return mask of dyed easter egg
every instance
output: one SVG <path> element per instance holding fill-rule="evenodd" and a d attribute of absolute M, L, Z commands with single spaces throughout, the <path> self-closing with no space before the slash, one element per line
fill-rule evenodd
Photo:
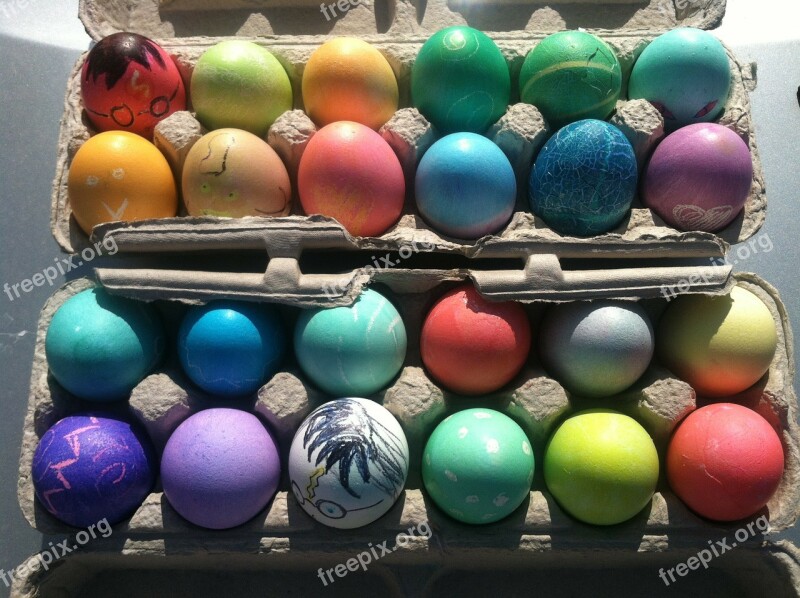
<path fill-rule="evenodd" d="M 415 182 L 417 206 L 422 216 L 436 229 L 448 235 L 460 238 L 473 239 L 496 232 L 506 224 L 512 215 L 516 198 L 516 180 L 514 171 L 507 157 L 497 145 L 485 137 L 472 133 L 453 133 L 435 142 L 424 154 L 417 169 Z"/>
<path fill-rule="evenodd" d="M 439 299 L 427 315 L 423 325 L 420 340 L 421 357 L 428 371 L 434 379 L 452 391 L 467 395 L 485 394 L 497 390 L 512 380 L 519 372 L 527 359 L 531 342 L 530 324 L 526 312 L 520 304 L 515 302 L 491 302 L 483 298 L 471 284 L 464 284 L 452 290 Z"/>
<path fill-rule="evenodd" d="M 779 436 L 766 420 L 754 411 L 740 405 L 728 403 L 719 403 L 703 407 L 693 412 L 680 423 L 669 443 L 666 460 L 667 476 L 671 487 L 681 500 L 700 515 L 718 521 L 732 521 L 749 517 L 765 506 L 780 484 L 784 467 L 784 452 Z"/>
<path fill-rule="evenodd" d="M 276 444 L 271 434 L 255 415 L 241 410 L 222 408 L 211 408 L 194 414 L 180 424 L 169 438 L 163 453 L 161 463 L 161 478 L 165 495 L 170 504 L 180 515 L 193 524 L 210 529 L 228 529 L 245 523 L 265 508 L 276 492 L 280 477 L 280 458 Z"/>
<path fill-rule="evenodd" d="M 720 115 L 728 98 L 731 82 L 731 68 L 726 51 L 718 39 L 710 33 L 699 29 L 686 27 L 674 29 L 655 38 L 644 50 L 636 61 L 631 72 L 628 88 L 629 99 L 647 99 L 663 114 L 666 130 L 673 130 L 690 124 L 714 120 Z"/>
<path fill-rule="evenodd" d="M 226 40 L 216 44 L 202 54 L 193 71 L 190 88 L 192 103 L 199 120 L 207 129 L 234 128 L 243 129 L 263 138 L 274 121 L 284 112 L 292 109 L 293 94 L 289 77 L 280 62 L 266 49 L 254 43 L 242 40 Z"/>
<path fill-rule="evenodd" d="M 591 119 L 576 122 L 562 128 L 544 145 L 534 163 L 529 179 L 529 197 L 532 211 L 556 231 L 564 235 L 589 236 L 605 233 L 619 225 L 628 213 L 637 188 L 637 164 L 632 146 L 619 129 L 605 122 Z"/>
<path fill-rule="evenodd" d="M 152 139 L 156 124 L 174 112 L 186 109 L 186 91 L 177 67 L 169 55 L 152 40 L 134 33 L 120 32 L 101 39 L 88 54 L 81 71 L 81 95 L 88 119 L 97 131 L 124 130 Z"/>
<path fill-rule="evenodd" d="M 343 398 L 326 403 L 315 410 L 303 421 L 292 441 L 289 456 L 289 476 L 293 493 L 303 510 L 318 522 L 334 528 L 351 529 L 370 524 L 382 516 L 393 506 L 403 489 L 408 474 L 409 452 L 407 441 L 401 426 L 391 413 L 378 403 L 362 398 Z"/>
<path fill-rule="evenodd" d="M 422 46 L 413 65 L 411 76 L 411 91 L 413 104 L 442 134 L 463 131 L 482 133 L 505 113 L 510 99 L 510 74 L 506 61 L 496 44 L 482 32 L 466 26 L 453 26 L 441 30 L 432 35 Z"/>
<path fill-rule="evenodd" d="M 582 31 L 564 31 L 548 35 L 528 53 L 522 66 L 519 77 L 520 98 L 523 102 L 535 105 L 552 128 L 556 129 L 582 119 L 606 119 L 614 109 L 621 93 L 622 79 L 620 64 L 612 48 L 598 37 Z"/>
<path fill-rule="evenodd" d="M 71 526 L 84 528 L 106 519 L 109 525 L 113 525 L 131 516 L 153 488 L 157 473 L 157 461 L 148 438 L 129 423 L 111 416 L 90 413 L 73 415 L 60 420 L 43 434 L 34 454 L 31 473 L 37 499 L 51 515 Z"/>
<path fill-rule="evenodd" d="M 233 217 L 256 216 L 286 216 L 291 208 L 291 184 L 287 170 L 278 155 L 264 140 L 244 130 L 227 128 L 213 131 L 205 135 L 193 145 L 186 158 L 182 175 L 182 192 L 187 211 L 191 216 L 214 216 Z"/>
<path fill-rule="evenodd" d="M 357 122 L 376 130 L 388 121 L 398 108 L 399 94 L 397 80 L 389 63 L 379 51 L 365 41 L 350 37 L 339 37 L 324 43 L 312 53 L 304 69 L 302 79 L 302 96 L 307 115 L 320 127 L 336 121 L 350 121 Z"/>
<path fill-rule="evenodd" d="M 586 397 L 602 397 L 614 395 L 628 388 L 638 380 L 648 367 L 654 352 L 654 335 L 652 325 L 644 309 L 637 303 L 621 301 L 600 300 L 589 302 L 573 302 L 552 306 L 545 313 L 541 321 L 539 333 L 539 353 L 541 362 L 548 372 L 573 394 Z"/>
<path fill-rule="evenodd" d="M 660 361 L 680 378 L 690 384 L 700 395 L 714 397 L 730 396 L 745 390 L 754 384 L 768 371 L 776 350 L 778 340 L 775 322 L 772 313 L 756 295 L 741 287 L 734 287 L 730 294 L 724 296 L 684 295 L 678 297 L 668 305 L 659 322 L 657 336 L 657 354 Z"/>
<path fill-rule="evenodd" d="M 146 219 L 175 217 L 178 209 L 177 189 L 169 164 L 159 150 L 150 142 L 138 135 L 124 131 L 109 131 L 93 136 L 79 148 L 69 168 L 68 181 L 68 195 L 73 216 L 83 231 L 90 235 L 93 227 L 104 222 L 121 221 L 127 222 Z"/>
<path fill-rule="evenodd" d="M 399 160 L 387 142 L 377 133 L 365 125 L 353 122 L 343 121 L 330 124 L 317 131 L 308 144 L 301 158 L 298 171 L 298 189 L 300 201 L 306 214 L 320 214 L 337 219 L 350 234 L 358 236 L 376 236 L 382 234 L 400 218 L 405 196 L 405 179 Z"/>
<path fill-rule="evenodd" d="M 719 231 L 732 222 L 741 211 L 748 197 L 752 182 L 753 166 L 748 146 L 737 134 L 723 126 L 712 123 L 700 123 L 684 127 L 670 134 L 658 145 L 646 167 L 642 192 L 643 203 L 659 215 L 669 225 L 682 230 Z"/>
<path fill-rule="evenodd" d="M 212 301 L 205 305 L 192 307 L 182 321 L 178 337 L 178 353 L 182 367 L 194 383 L 212 394 L 227 396 L 240 396 L 254 393 L 276 373 L 282 362 L 287 348 L 287 340 L 280 314 L 273 305 L 235 301 Z"/>
<path fill-rule="evenodd" d="M 368 289 L 350 306 L 308 310 L 300 312 L 294 332 L 294 347 L 299 364 L 305 374 L 326 393 L 337 396 L 367 396 L 385 387 L 399 372 L 404 362 L 407 345 L 406 331 L 401 316 L 389 300 L 374 290 Z"/>
<path fill-rule="evenodd" d="M 422 473 L 425 489 L 437 506 L 453 518 L 468 524 L 486 524 L 501 520 L 516 510 L 529 495 L 534 473 L 534 458 L 531 444 L 521 427 L 509 417 L 491 409 L 475 408 L 454 413 L 439 424 L 429 438 L 423 453 Z"/>
<path fill-rule="evenodd" d="M 60 385 L 79 398 L 96 401 L 110 401 L 126 399 L 133 388 L 156 367 L 164 353 L 166 338 L 158 312 L 152 305 L 109 294 L 101 288 L 91 288 L 74 295 L 61 305 L 53 316 L 48 328 L 45 341 L 45 351 L 50 372 Z"/>
<path fill-rule="evenodd" d="M 575 518 L 586 523 L 598 525 L 614 525 L 634 517 L 649 503 L 655 491 L 659 473 L 659 458 L 654 443 L 643 427 L 632 418 L 610 410 L 595 409 L 580 412 L 568 418 L 558 427 L 545 448 L 544 463 L 544 477 L 547 488 L 562 508 Z"/>

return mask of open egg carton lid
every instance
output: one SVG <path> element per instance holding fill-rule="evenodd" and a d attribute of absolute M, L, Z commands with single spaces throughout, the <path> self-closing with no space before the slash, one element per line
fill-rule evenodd
<path fill-rule="evenodd" d="M 724 13 L 725 1 L 674 0 L 577 2 L 549 5 L 537 1 L 517 2 L 442 0 L 419 1 L 381 0 L 356 4 L 337 18 L 326 22 L 318 3 L 311 0 L 244 1 L 228 2 L 209 0 L 148 0 L 134 4 L 117 0 L 81 0 L 80 16 L 94 40 L 118 31 L 133 31 L 155 39 L 174 56 L 187 84 L 196 61 L 207 47 L 234 36 L 265 46 L 277 56 L 287 70 L 294 90 L 296 113 L 303 109 L 300 88 L 303 68 L 313 50 L 329 38 L 340 35 L 357 36 L 374 44 L 387 58 L 399 82 L 401 112 L 416 112 L 410 106 L 410 68 L 422 43 L 434 32 L 448 25 L 467 24 L 487 32 L 505 55 L 512 73 L 512 103 L 505 115 L 486 133 L 505 151 L 514 167 L 520 191 L 512 220 L 504 229 L 474 243 L 446 237 L 429 228 L 408 198 L 400 221 L 378 238 L 358 237 L 351 242 L 362 249 L 393 242 L 399 247 L 422 235 L 434 245 L 430 252 L 473 252 L 478 245 L 560 244 L 573 242 L 590 256 L 594 249 L 661 239 L 663 256 L 680 255 L 683 242 L 696 246 L 701 237 L 708 243 L 707 258 L 716 258 L 722 243 L 735 243 L 750 238 L 761 226 L 767 212 L 762 171 L 751 120 L 748 92 L 755 87 L 755 65 L 740 63 L 728 49 L 732 73 L 731 90 L 726 107 L 718 122 L 736 131 L 748 144 L 753 158 L 753 182 L 745 207 L 734 221 L 718 233 L 681 232 L 668 226 L 635 198 L 631 213 L 615 231 L 583 240 L 559 235 L 529 211 L 526 194 L 528 169 L 550 132 L 539 116 L 539 125 L 531 125 L 529 112 L 514 104 L 517 74 L 528 51 L 549 32 L 581 27 L 600 35 L 615 49 L 623 70 L 623 97 L 632 65 L 647 43 L 660 33 L 680 25 L 709 29 L 718 25 Z M 69 81 L 60 133 L 56 175 L 53 187 L 51 226 L 56 239 L 66 252 L 78 252 L 91 243 L 72 217 L 67 190 L 69 166 L 76 151 L 91 134 L 84 118 L 80 90 L 80 58 Z M 662 118 L 646 101 L 619 101 L 613 120 L 632 141 L 641 170 L 650 151 L 664 135 Z M 413 179 L 417 161 L 432 142 L 432 133 L 422 140 L 413 129 L 420 126 L 416 117 L 407 130 L 401 121 L 387 135 L 404 168 L 407 183 Z M 149 231 L 196 227 L 201 235 L 236 228 L 220 219 L 180 216 L 146 223 Z M 170 252 L 174 237 L 149 236 L 150 251 Z M 136 235 L 145 229 L 127 222 L 103 226 L 106 235 L 117 229 Z M 308 235 L 314 235 L 313 218 L 302 214 L 295 194 L 292 213 L 299 223 L 308 222 Z M 293 174 L 300 156 L 288 156 L 273 144 Z M 143 244 L 130 242 L 121 252 L 142 250 Z M 175 172 L 182 166 L 167 155 Z"/>
<path fill-rule="evenodd" d="M 384 280 L 407 327 L 409 338 L 405 364 L 398 377 L 386 388 L 372 396 L 397 418 L 408 437 L 410 464 L 408 481 L 396 504 L 379 521 L 355 530 L 336 530 L 320 524 L 306 514 L 284 482 L 267 508 L 238 528 L 219 532 L 198 528 L 179 517 L 157 485 L 131 517 L 115 526 L 113 539 L 121 546 L 131 546 L 129 554 L 140 554 L 154 546 L 188 554 L 218 544 L 232 550 L 286 550 L 340 560 L 374 542 L 393 537 L 425 521 L 435 530 L 435 539 L 415 539 L 410 559 L 420 561 L 430 558 L 473 559 L 480 555 L 541 552 L 557 549 L 650 552 L 698 545 L 741 527 L 743 522 L 713 523 L 694 515 L 661 480 L 650 505 L 628 522 L 609 527 L 594 527 L 576 521 L 562 510 L 537 477 L 528 498 L 515 512 L 497 523 L 477 527 L 459 523 L 437 508 L 422 490 L 420 466 L 424 444 L 440 420 L 467 405 L 500 410 L 517 421 L 530 439 L 539 472 L 543 449 L 555 426 L 571 413 L 601 405 L 626 413 L 646 428 L 662 457 L 674 427 L 699 404 L 694 390 L 655 361 L 635 386 L 605 403 L 572 397 L 532 359 L 511 385 L 481 399 L 454 398 L 428 378 L 419 356 L 419 329 L 438 285 L 451 286 L 454 281 L 441 273 L 436 279 L 419 270 L 416 274 L 428 288 L 428 293 L 408 292 L 408 280 Z M 223 404 L 253 411 L 270 424 L 283 459 L 301 421 L 318 405 L 331 398 L 309 383 L 290 361 L 254 395 L 235 405 L 200 392 L 170 360 L 134 388 L 129 402 L 106 406 L 114 412 L 143 426 L 159 454 L 174 429 L 194 411 Z M 727 400 L 747 405 L 763 416 L 777 432 L 784 448 L 785 466 L 779 487 L 764 509 L 752 517 L 767 517 L 770 529 L 761 529 L 759 538 L 790 528 L 800 515 L 800 433 L 797 426 L 792 332 L 785 308 L 773 287 L 753 274 L 737 274 L 735 283 L 758 296 L 773 316 L 779 342 L 768 373 L 753 387 Z M 53 518 L 36 499 L 31 470 L 38 441 L 57 420 L 76 411 L 97 409 L 97 404 L 79 401 L 65 391 L 50 374 L 44 344 L 52 314 L 70 297 L 97 284 L 89 279 L 77 279 L 58 290 L 43 308 L 38 327 L 20 460 L 18 498 L 24 516 L 35 529 L 48 533 L 76 533 L 74 529 Z M 175 335 L 185 307 L 164 296 L 158 306 Z M 654 320 L 667 303 L 666 299 L 644 302 Z M 541 305 L 528 307 L 531 318 L 541 317 Z M 218 292 L 211 292 L 200 300 L 218 298 Z"/>

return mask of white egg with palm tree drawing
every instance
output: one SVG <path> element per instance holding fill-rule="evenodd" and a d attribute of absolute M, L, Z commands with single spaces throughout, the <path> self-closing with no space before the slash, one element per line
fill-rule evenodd
<path fill-rule="evenodd" d="M 364 398 L 341 398 L 324 404 L 315 410 L 304 420 L 293 439 L 289 455 L 289 475 L 293 494 L 306 513 L 321 523 L 334 528 L 351 529 L 370 524 L 390 510 L 402 491 L 408 474 L 409 452 L 407 441 L 401 426 L 391 413 L 378 403 Z"/>

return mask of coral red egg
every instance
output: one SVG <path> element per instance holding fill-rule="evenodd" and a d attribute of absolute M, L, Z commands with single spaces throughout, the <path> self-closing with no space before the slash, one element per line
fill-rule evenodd
<path fill-rule="evenodd" d="M 398 158 L 385 140 L 375 131 L 364 125 L 348 121 L 340 121 L 328 125 L 316 132 L 309 142 L 300 161 L 298 173 L 298 191 L 301 204 L 306 214 L 320 214 L 337 219 L 353 236 L 376 236 L 383 233 L 399 219 L 405 198 L 405 180 Z"/>
<path fill-rule="evenodd" d="M 514 378 L 523 366 L 529 353 L 531 342 L 530 324 L 526 313 L 520 304 L 513 302 L 491 302 L 483 298 L 471 285 L 460 286 L 446 294 L 436 303 L 427 316 L 422 329 L 420 345 L 422 359 L 430 374 L 448 389 L 461 394 L 474 395 L 492 392 L 502 387 Z"/>
<path fill-rule="evenodd" d="M 82 68 L 81 77 L 81 92 L 84 105 L 90 122 L 98 131 L 121 130 L 130 131 L 152 140 L 155 125 L 174 112 L 186 109 L 186 94 L 184 85 L 177 67 L 169 55 L 152 40 L 134 33 L 121 32 L 103 38 L 90 51 Z"/>
<path fill-rule="evenodd" d="M 720 521 L 732 521 L 749 517 L 765 506 L 779 486 L 784 467 L 784 455 L 780 438 L 766 420 L 755 412 L 738 404 L 718 403 L 701 408 L 691 414 L 679 425 L 669 445 L 666 460 L 668 479 L 673 490 L 692 510 L 709 519 Z"/>

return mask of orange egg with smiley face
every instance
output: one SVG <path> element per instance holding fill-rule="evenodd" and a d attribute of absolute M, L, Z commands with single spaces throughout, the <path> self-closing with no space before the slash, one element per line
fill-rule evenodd
<path fill-rule="evenodd" d="M 177 188 L 168 162 L 154 145 L 139 135 L 124 131 L 110 131 L 96 135 L 84 143 L 77 152 L 70 166 L 68 178 L 68 194 L 73 216 L 83 231 L 89 235 L 96 224 L 114 221 L 129 221 L 176 216 L 178 207 Z"/>

